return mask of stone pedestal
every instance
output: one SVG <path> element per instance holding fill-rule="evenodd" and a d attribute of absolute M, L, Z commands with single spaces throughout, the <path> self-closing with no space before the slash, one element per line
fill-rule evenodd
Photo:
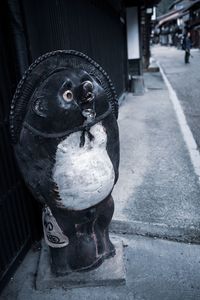
<path fill-rule="evenodd" d="M 143 76 L 131 76 L 130 82 L 131 80 L 130 87 L 130 92 L 131 92 L 135 95 L 140 95 L 144 94 L 145 91 L 144 86 L 144 81 Z"/>
<path fill-rule="evenodd" d="M 36 289 L 42 291 L 47 289 L 58 288 L 62 287 L 65 288 L 85 287 L 94 286 L 125 285 L 126 281 L 125 270 L 123 258 L 123 245 L 121 241 L 114 242 L 116 250 L 116 254 L 115 256 L 105 260 L 103 264 L 98 268 L 94 270 L 86 272 L 73 272 L 69 274 L 62 276 L 56 276 L 52 274 L 50 267 L 50 258 L 49 249 L 43 241 L 42 246 L 40 258 L 38 266 L 36 281 Z"/>

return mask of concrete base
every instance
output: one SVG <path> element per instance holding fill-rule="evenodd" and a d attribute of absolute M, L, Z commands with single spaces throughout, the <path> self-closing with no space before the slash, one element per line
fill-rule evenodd
<path fill-rule="evenodd" d="M 154 61 L 152 62 L 151 62 L 147 70 L 145 71 L 149 72 L 153 72 L 151 73 L 158 72 L 160 71 L 160 69 L 156 62 Z"/>
<path fill-rule="evenodd" d="M 131 92 L 135 95 L 143 95 L 145 91 L 144 86 L 144 81 L 143 76 L 131 76 L 130 92 Z"/>
<path fill-rule="evenodd" d="M 70 274 L 63 276 L 56 276 L 51 273 L 50 264 L 49 249 L 43 241 L 38 267 L 36 281 L 36 289 L 42 291 L 47 289 L 60 288 L 60 287 L 65 288 L 85 287 L 90 286 L 114 286 L 125 285 L 126 281 L 125 270 L 123 259 L 123 243 L 118 241 L 117 243 L 114 243 L 116 250 L 116 255 L 104 261 L 102 265 L 96 269 L 88 272 L 73 272 Z"/>

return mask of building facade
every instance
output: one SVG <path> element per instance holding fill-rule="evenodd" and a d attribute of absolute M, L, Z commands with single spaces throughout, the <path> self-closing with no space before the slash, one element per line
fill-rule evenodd
<path fill-rule="evenodd" d="M 183 40 L 183 36 L 189 31 L 190 31 L 193 44 L 193 48 L 194 47 L 200 48 L 200 0 L 180 0 L 176 1 L 169 7 L 169 12 L 157 18 L 157 25 L 155 28 L 155 35 L 159 36 L 159 40 L 162 45 L 176 46 L 181 49 L 181 41 Z"/>
<path fill-rule="evenodd" d="M 1 137 L 0 150 L 0 162 L 1 167 L 0 176 L 0 186 L 1 190 L 0 199 L 0 289 L 4 286 L 34 241 L 40 239 L 42 234 L 41 217 L 41 205 L 35 201 L 24 184 L 15 161 L 9 135 L 9 119 L 10 105 L 16 86 L 27 67 L 38 57 L 44 53 L 60 49 L 73 49 L 85 53 L 100 64 L 109 75 L 116 89 L 119 98 L 130 88 L 130 76 L 142 77 L 143 65 L 149 64 L 144 57 L 149 57 L 148 46 L 147 20 L 150 20 L 147 10 L 159 1 L 131 1 L 109 0 L 102 1 L 94 0 L 57 0 L 53 1 L 43 0 L 1 0 L 0 16 L 1 28 L 0 34 L 1 52 L 0 61 L 1 65 L 0 100 L 0 133 Z"/>

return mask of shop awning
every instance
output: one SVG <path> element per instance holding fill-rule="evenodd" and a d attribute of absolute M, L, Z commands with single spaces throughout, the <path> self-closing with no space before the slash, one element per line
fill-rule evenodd
<path fill-rule="evenodd" d="M 180 10 L 179 12 L 175 12 L 172 14 L 168 16 L 166 16 L 166 17 L 159 21 L 158 26 L 160 26 L 167 22 L 177 19 L 181 14 Z"/>

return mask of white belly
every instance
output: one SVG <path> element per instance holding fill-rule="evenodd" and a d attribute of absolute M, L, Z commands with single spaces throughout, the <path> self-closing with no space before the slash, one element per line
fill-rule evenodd
<path fill-rule="evenodd" d="M 56 162 L 53 171 L 53 178 L 57 185 L 62 203 L 66 208 L 74 210 L 80 210 L 88 208 L 98 203 L 107 197 L 113 188 L 115 175 L 112 163 L 106 151 L 107 136 L 103 127 L 100 123 L 95 125 L 89 130 L 94 137 L 94 140 L 90 141 L 86 133 L 85 138 L 85 143 L 83 147 L 80 147 L 80 140 L 81 132 L 77 132 L 73 133 L 58 145 L 56 156 Z"/>

